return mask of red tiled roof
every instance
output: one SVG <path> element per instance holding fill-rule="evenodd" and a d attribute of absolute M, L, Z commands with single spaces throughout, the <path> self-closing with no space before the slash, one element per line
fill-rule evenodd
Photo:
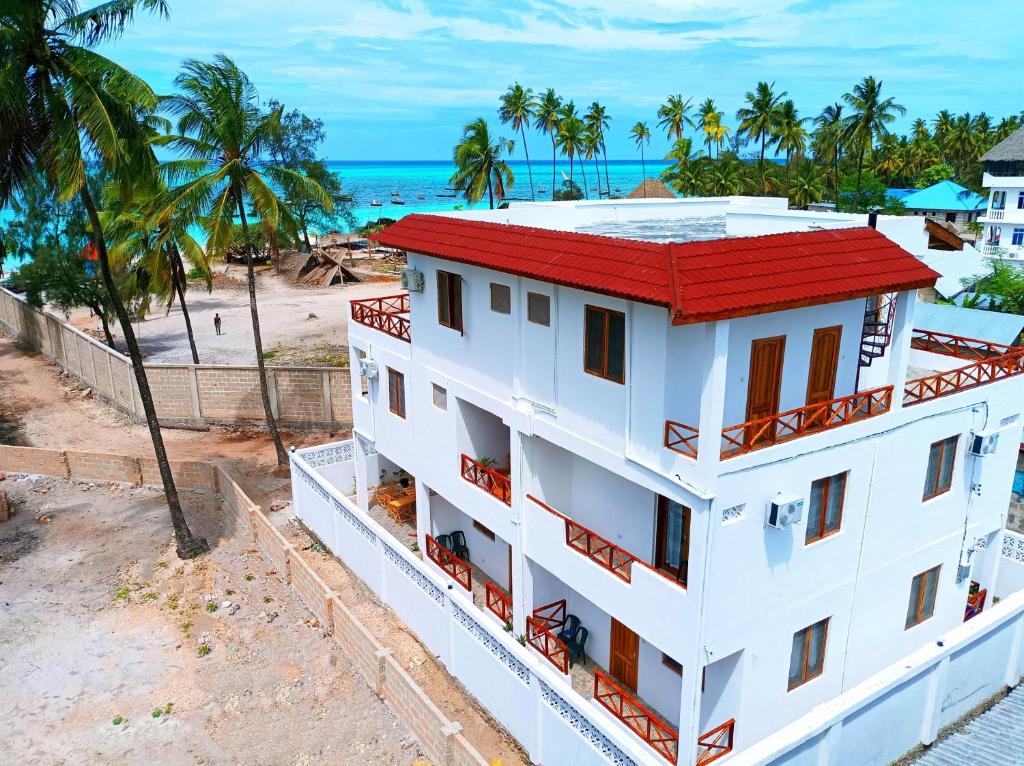
<path fill-rule="evenodd" d="M 938 274 L 873 228 L 852 228 L 666 244 L 414 213 L 387 227 L 373 238 L 387 246 L 584 290 L 668 307 L 675 325 L 750 315 L 934 285 Z"/>

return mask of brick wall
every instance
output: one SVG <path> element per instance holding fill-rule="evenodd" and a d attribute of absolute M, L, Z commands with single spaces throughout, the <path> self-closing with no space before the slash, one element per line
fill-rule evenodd
<path fill-rule="evenodd" d="M 101 398 L 136 420 L 143 418 L 129 359 L 53 316 L 35 309 L 9 291 L 0 289 L 0 327 L 77 377 Z M 257 367 L 252 366 L 186 365 L 146 364 L 147 376 L 161 423 L 166 426 L 201 426 L 213 423 L 236 424 L 260 424 L 264 419 Z M 351 425 L 350 383 L 348 369 L 338 368 L 267 367 L 269 388 L 280 424 L 292 427 L 347 427 Z"/>
<path fill-rule="evenodd" d="M 64 451 L 39 449 L 27 447 L 7 446 L 0 445 L 0 470 L 15 473 L 37 474 L 68 477 L 68 465 Z"/>
<path fill-rule="evenodd" d="M 124 482 L 134 484 L 142 484 L 142 475 L 138 459 L 134 457 L 101 453 L 85 452 L 69 449 L 66 453 L 69 472 L 69 478 L 88 481 L 107 481 Z"/>

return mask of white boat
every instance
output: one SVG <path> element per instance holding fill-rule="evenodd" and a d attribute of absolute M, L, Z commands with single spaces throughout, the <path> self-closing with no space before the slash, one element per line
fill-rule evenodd
<path fill-rule="evenodd" d="M 376 199 L 372 199 L 370 203 L 369 203 L 371 207 L 381 207 L 382 203 Z"/>
<path fill-rule="evenodd" d="M 423 200 L 425 199 L 425 195 L 421 193 L 422 194 L 417 194 L 416 199 L 419 200 Z"/>
<path fill-rule="evenodd" d="M 391 199 L 391 204 L 398 205 L 404 205 L 406 204 L 404 200 L 399 197 L 396 196 Z"/>

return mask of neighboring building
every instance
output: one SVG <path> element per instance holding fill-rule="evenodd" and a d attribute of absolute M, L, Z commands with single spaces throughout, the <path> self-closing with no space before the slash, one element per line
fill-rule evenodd
<path fill-rule="evenodd" d="M 1024 128 L 1020 128 L 981 157 L 984 167 L 983 186 L 990 189 L 988 207 L 979 220 L 985 225 L 982 240 L 984 254 L 1015 259 L 1024 257 Z"/>
<path fill-rule="evenodd" d="M 963 225 L 978 219 L 987 207 L 985 198 L 950 180 L 944 180 L 926 188 L 917 190 L 901 198 L 908 214 L 922 216 L 938 221 Z"/>
<path fill-rule="evenodd" d="M 812 230 L 753 237 L 720 238 L 679 243 L 662 241 L 685 224 L 692 240 L 708 234 L 708 221 L 691 218 L 700 208 L 715 214 L 730 202 L 713 199 L 705 205 L 604 202 L 522 206 L 450 217 L 411 214 L 377 235 L 382 244 L 408 251 L 407 294 L 353 303 L 349 334 L 355 439 L 311 453 L 295 489 L 300 517 L 308 493 L 346 495 L 393 537 L 383 551 L 360 540 L 377 534 L 337 498 L 337 519 L 307 520 L 324 539 L 348 548 L 354 565 L 386 578 L 374 588 L 424 634 L 424 641 L 540 762 L 704 763 L 749 746 L 963 623 L 975 580 L 983 590 L 995 581 L 1023 408 L 1021 351 L 915 330 L 916 290 L 932 286 L 939 275 L 875 229 L 837 225 L 827 229 L 805 212 L 782 222 L 779 211 L 751 212 L 764 228 L 814 224 Z M 449 595 L 415 579 L 420 565 L 447 584 Z M 584 227 L 633 233 L 613 238 L 569 229 Z M 541 679 L 533 697 L 519 696 L 530 673 Z M 558 740 L 529 743 L 558 722 Z M 409 609 L 417 598 L 432 609 L 429 620 Z M 504 623 L 526 648 L 498 638 Z M 423 560 L 409 567 L 410 547 Z M 585 641 L 574 668 L 568 660 Z M 533 227 L 507 225 L 510 216 Z"/>
<path fill-rule="evenodd" d="M 647 179 L 630 192 L 627 198 L 632 199 L 675 199 L 676 195 L 661 181 L 656 179 Z"/>
<path fill-rule="evenodd" d="M 927 303 L 922 303 L 915 307 L 915 328 L 961 337 L 982 339 L 1008 346 L 1021 345 L 1021 332 L 1024 328 L 1024 316 L 1016 314 Z"/>

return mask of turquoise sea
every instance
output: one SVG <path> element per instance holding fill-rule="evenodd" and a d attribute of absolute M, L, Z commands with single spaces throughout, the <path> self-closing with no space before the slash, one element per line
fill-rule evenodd
<path fill-rule="evenodd" d="M 382 217 L 397 219 L 414 212 L 439 212 L 455 210 L 459 206 L 465 209 L 487 207 L 487 198 L 473 206 L 449 189 L 449 179 L 454 169 L 451 161 L 329 161 L 328 165 L 341 179 L 344 192 L 353 196 L 352 209 L 359 226 Z M 625 195 L 642 182 L 644 172 L 639 158 L 632 160 L 608 160 L 608 175 L 613 193 Z M 534 185 L 538 201 L 551 200 L 552 161 L 534 160 L 532 164 Z M 526 161 L 514 160 L 509 163 L 515 178 L 514 185 L 507 191 L 510 199 L 530 199 L 530 183 Z M 594 164 L 591 160 L 585 167 L 587 193 L 594 198 L 598 198 Z M 647 178 L 655 178 L 670 164 L 662 160 L 647 160 L 646 165 Z M 562 184 L 562 173 L 569 174 L 569 162 L 560 160 L 555 166 L 555 184 Z M 575 164 L 573 180 L 583 187 L 579 163 Z M 10 259 L 3 264 L 6 272 L 17 269 L 18 263 Z M 0 223 L 9 220 L 10 210 L 0 210 Z M 394 204 L 392 192 L 397 192 L 404 205 Z M 605 165 L 600 162 L 602 189 L 604 185 Z M 380 207 L 370 206 L 373 199 L 382 203 Z"/>

